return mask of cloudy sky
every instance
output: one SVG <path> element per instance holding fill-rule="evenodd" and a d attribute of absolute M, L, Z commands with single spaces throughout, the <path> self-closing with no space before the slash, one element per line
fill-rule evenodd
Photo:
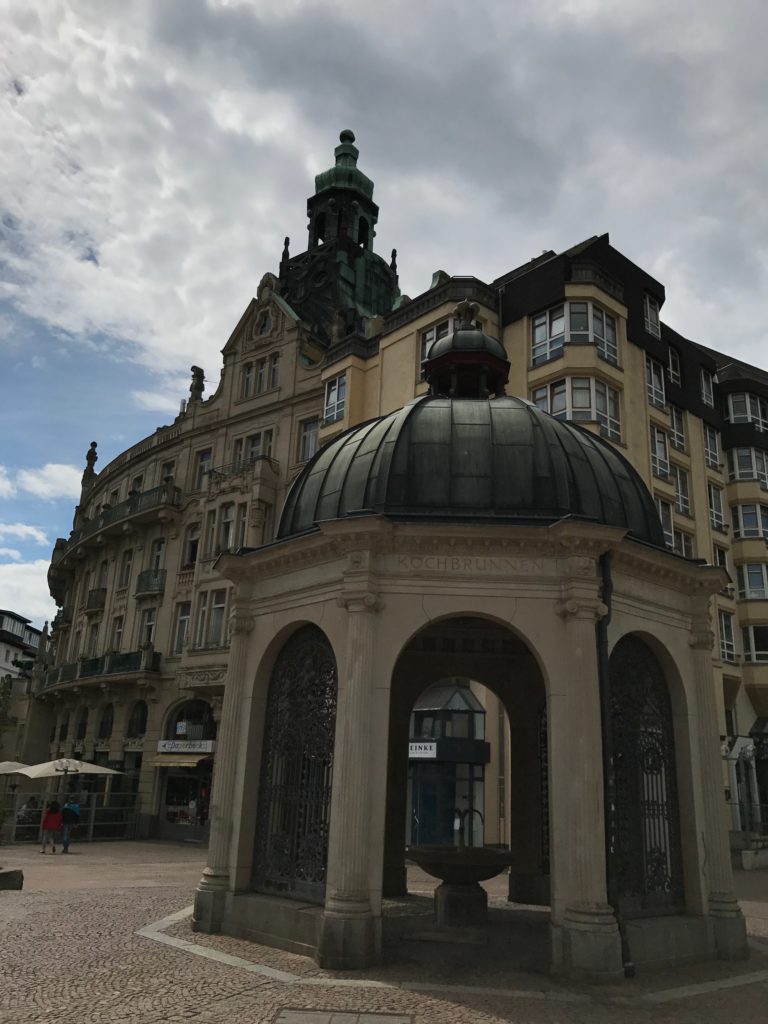
<path fill-rule="evenodd" d="M 766 71 L 767 4 L 762 0 L 475 0 L 77 0 L 0 0 L 0 338 L 4 382 L 0 418 L 0 603 L 41 623 L 54 612 L 44 580 L 54 538 L 68 535 L 88 444 L 97 439 L 102 467 L 120 450 L 172 419 L 187 391 L 189 365 L 199 363 L 217 380 L 221 348 L 266 270 L 276 270 L 284 234 L 291 235 L 293 254 L 305 248 L 305 204 L 314 174 L 330 165 L 340 129 L 352 127 L 380 209 L 376 248 L 385 255 L 396 246 L 403 292 L 423 292 L 436 269 L 491 279 L 548 248 L 560 249 L 607 230 L 614 244 L 668 286 L 663 319 L 686 336 L 768 368 L 763 322 L 768 250 Z"/>

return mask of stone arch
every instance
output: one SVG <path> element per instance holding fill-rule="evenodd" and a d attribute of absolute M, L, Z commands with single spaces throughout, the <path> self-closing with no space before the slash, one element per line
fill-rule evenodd
<path fill-rule="evenodd" d="M 148 706 L 146 700 L 140 699 L 134 702 L 129 716 L 126 734 L 126 739 L 138 739 L 145 736 L 148 716 Z"/>
<path fill-rule="evenodd" d="M 274 659 L 270 669 L 265 708 L 252 880 L 255 890 L 318 903 L 324 902 L 328 849 L 338 675 L 336 659 L 328 636 L 316 625 L 307 623 L 289 630 L 278 650 L 271 644 Z"/>
<path fill-rule="evenodd" d="M 173 703 L 166 711 L 162 734 L 165 740 L 184 739 L 216 739 L 217 725 L 213 713 L 213 708 L 209 702 L 198 698 L 185 698 Z M 181 732 L 177 729 L 181 723 L 189 724 L 192 728 L 185 728 Z"/>
<path fill-rule="evenodd" d="M 628 632 L 614 646 L 610 654 L 608 687 L 614 794 L 616 813 L 609 844 L 621 910 L 626 918 L 681 912 L 685 905 L 682 832 L 680 815 L 675 720 L 672 696 L 667 673 L 657 652 L 659 647 L 648 643 L 646 637 Z M 680 699 L 683 689 L 675 687 Z"/>
<path fill-rule="evenodd" d="M 404 857 L 406 829 L 403 796 L 407 788 L 409 718 L 416 699 L 434 681 L 456 675 L 473 679 L 497 697 L 505 712 L 512 735 L 508 755 L 513 767 L 511 791 L 503 795 L 505 815 L 515 812 L 515 860 L 510 878 L 510 890 L 519 901 L 549 903 L 548 867 L 549 813 L 547 796 L 548 778 L 547 684 L 537 654 L 519 631 L 497 617 L 475 612 L 461 615 L 449 614 L 434 618 L 412 633 L 401 649 L 393 669 L 390 699 L 389 743 L 383 888 L 385 895 L 400 895 L 405 889 Z"/>
<path fill-rule="evenodd" d="M 108 702 L 102 709 L 100 714 L 98 728 L 96 737 L 97 741 L 102 741 L 110 739 L 113 730 L 114 720 L 114 705 Z"/>

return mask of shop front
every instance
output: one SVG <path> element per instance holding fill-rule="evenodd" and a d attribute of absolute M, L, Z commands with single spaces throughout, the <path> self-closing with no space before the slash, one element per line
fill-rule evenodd
<path fill-rule="evenodd" d="M 216 742 L 215 735 L 216 728 L 210 705 L 203 701 L 191 701 L 183 705 L 170 717 L 166 731 L 166 738 L 159 740 L 154 765 L 159 771 L 160 802 L 156 831 L 157 838 L 190 842 L 206 842 L 208 835 L 208 812 Z"/>

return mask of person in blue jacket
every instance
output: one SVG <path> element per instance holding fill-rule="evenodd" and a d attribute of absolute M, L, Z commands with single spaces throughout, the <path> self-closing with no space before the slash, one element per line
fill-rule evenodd
<path fill-rule="evenodd" d="M 68 854 L 71 836 L 71 832 L 74 826 L 78 824 L 80 820 L 80 806 L 75 797 L 71 795 L 64 804 L 62 810 L 62 853 Z"/>

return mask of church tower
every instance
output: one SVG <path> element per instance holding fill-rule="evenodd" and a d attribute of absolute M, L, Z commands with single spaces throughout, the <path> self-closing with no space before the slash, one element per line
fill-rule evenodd
<path fill-rule="evenodd" d="M 327 344 L 338 331 L 339 316 L 343 324 L 342 334 L 358 331 L 361 318 L 390 312 L 399 293 L 394 251 L 390 264 L 373 252 L 373 242 L 379 207 L 373 202 L 373 183 L 357 166 L 359 151 L 354 145 L 355 135 L 345 129 L 335 150 L 335 166 L 315 176 L 315 193 L 308 201 L 308 250 L 294 258 L 289 257 L 286 243 L 279 275 L 282 296 L 310 326 L 317 339 Z"/>

